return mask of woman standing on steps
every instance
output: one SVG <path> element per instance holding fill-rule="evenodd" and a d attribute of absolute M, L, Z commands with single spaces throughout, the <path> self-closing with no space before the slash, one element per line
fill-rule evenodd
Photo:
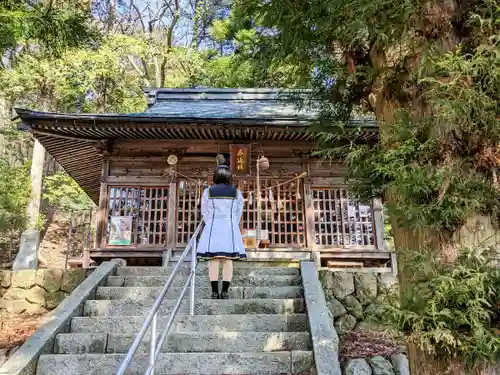
<path fill-rule="evenodd" d="M 215 170 L 213 177 L 214 185 L 204 190 L 201 202 L 201 211 L 205 226 L 201 235 L 197 249 L 198 259 L 209 260 L 208 270 L 212 291 L 212 299 L 228 299 L 228 292 L 233 273 L 233 260 L 247 259 L 239 225 L 243 208 L 243 198 L 241 192 L 232 185 L 232 173 L 226 165 L 220 165 Z M 219 295 L 218 281 L 219 277 L 219 264 L 222 264 L 222 276 L 223 282 L 222 291 Z"/>

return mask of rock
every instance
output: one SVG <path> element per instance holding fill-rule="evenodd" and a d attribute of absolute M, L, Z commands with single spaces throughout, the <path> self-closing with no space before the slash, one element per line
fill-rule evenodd
<path fill-rule="evenodd" d="M 339 335 L 341 335 L 353 330 L 356 324 L 356 318 L 351 315 L 347 314 L 342 316 L 335 321 L 334 325 Z"/>
<path fill-rule="evenodd" d="M 373 357 L 368 360 L 372 369 L 372 371 L 373 375 L 395 375 L 393 369 L 392 365 L 388 360 L 381 356 L 376 356 L 374 357 Z"/>
<path fill-rule="evenodd" d="M 61 291 L 68 293 L 71 293 L 85 278 L 85 270 L 80 268 L 81 269 L 74 269 L 67 271 L 63 274 L 62 280 Z"/>
<path fill-rule="evenodd" d="M 397 277 L 396 277 L 391 273 L 383 273 L 378 275 L 379 294 L 380 293 L 390 290 L 393 286 L 397 286 Z"/>
<path fill-rule="evenodd" d="M 353 296 L 348 296 L 342 301 L 343 305 L 347 308 L 348 313 L 352 315 L 358 319 L 361 319 L 363 316 L 363 308 L 360 302 Z"/>
<path fill-rule="evenodd" d="M 351 273 L 337 272 L 333 272 L 332 275 L 332 292 L 335 297 L 340 300 L 344 299 L 347 296 L 354 293 L 355 289 L 353 278 L 353 276 Z"/>
<path fill-rule="evenodd" d="M 319 270 L 318 273 L 318 278 L 325 291 L 331 291 L 333 286 L 332 277 L 332 272 L 328 270 Z"/>
<path fill-rule="evenodd" d="M 5 309 L 8 314 L 13 314 L 15 315 L 24 313 L 32 315 L 45 313 L 46 311 L 42 306 L 35 304 L 31 304 L 24 299 L 22 300 L 0 300 L 0 309 Z"/>
<path fill-rule="evenodd" d="M 118 263 L 116 264 L 120 267 L 126 267 L 127 265 L 127 261 L 125 259 L 121 258 L 116 258 L 112 259 L 112 262 Z"/>
<path fill-rule="evenodd" d="M 58 292 L 51 293 L 47 296 L 46 301 L 45 307 L 50 310 L 54 309 L 65 299 L 67 295 L 64 292 L 60 291 L 56 291 Z"/>
<path fill-rule="evenodd" d="M 15 287 L 10 287 L 3 296 L 3 299 L 8 300 L 23 300 L 27 291 L 28 290 Z"/>
<path fill-rule="evenodd" d="M 377 296 L 378 283 L 377 282 L 377 276 L 372 273 L 359 273 L 354 276 L 354 284 L 356 288 L 356 296 L 359 301 L 362 305 L 367 305 L 371 303 Z"/>
<path fill-rule="evenodd" d="M 0 286 L 4 288 L 9 288 L 11 285 L 11 272 L 7 270 L 0 270 Z"/>
<path fill-rule="evenodd" d="M 16 288 L 28 289 L 32 287 L 36 284 L 36 270 L 26 269 L 28 270 L 23 270 L 12 272 L 11 277 L 11 287 Z"/>
<path fill-rule="evenodd" d="M 409 364 L 407 356 L 403 354 L 395 354 L 397 355 L 393 355 L 390 359 L 393 366 L 394 371 L 395 375 L 410 375 L 409 366 Z"/>
<path fill-rule="evenodd" d="M 63 275 L 63 269 L 39 269 L 37 272 L 37 278 L 36 283 L 47 291 L 50 292 L 55 292 L 59 290 L 61 286 Z"/>
<path fill-rule="evenodd" d="M 32 304 L 37 304 L 41 306 L 45 305 L 46 298 L 48 297 L 48 292 L 43 288 L 37 285 L 36 286 L 26 291 L 25 290 L 24 297 L 25 299 Z"/>
<path fill-rule="evenodd" d="M 359 358 L 355 359 L 351 359 L 347 361 L 344 367 L 344 375 L 372 375 L 372 371 L 371 368 L 365 359 Z"/>
<path fill-rule="evenodd" d="M 334 318 L 336 318 L 346 314 L 347 312 L 346 308 L 342 305 L 342 303 L 335 298 L 332 297 L 327 304 L 328 309 L 331 311 L 333 319 Z"/>

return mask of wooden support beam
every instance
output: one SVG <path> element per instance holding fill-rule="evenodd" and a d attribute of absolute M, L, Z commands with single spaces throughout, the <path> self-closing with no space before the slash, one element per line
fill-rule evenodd
<path fill-rule="evenodd" d="M 374 227 L 375 241 L 377 249 L 382 250 L 385 248 L 384 242 L 384 224 L 383 211 L 383 207 L 382 203 L 380 199 L 373 199 L 373 217 Z"/>
<path fill-rule="evenodd" d="M 105 182 L 107 178 L 109 170 L 109 161 L 103 161 L 101 175 L 101 184 L 99 201 L 99 205 L 97 215 L 96 235 L 95 242 L 95 247 L 105 247 L 105 232 L 107 217 L 108 196 L 108 184 Z"/>
<path fill-rule="evenodd" d="M 175 177 L 169 184 L 169 192 L 167 214 L 167 241 L 166 246 L 170 249 L 175 249 L 177 242 L 177 205 L 178 205 L 177 198 L 177 180 Z"/>
<path fill-rule="evenodd" d="M 346 268 L 363 267 L 363 262 L 353 262 L 335 261 L 328 261 L 327 264 L 328 267 L 335 267 Z"/>
<path fill-rule="evenodd" d="M 309 177 L 310 169 L 310 163 L 304 161 L 303 166 L 304 171 L 309 175 L 304 180 L 304 217 L 306 236 L 306 244 L 307 248 L 312 249 L 315 247 L 315 240 L 314 211 L 312 193 L 311 182 Z M 319 254 L 318 254 L 318 260 L 320 263 Z"/>

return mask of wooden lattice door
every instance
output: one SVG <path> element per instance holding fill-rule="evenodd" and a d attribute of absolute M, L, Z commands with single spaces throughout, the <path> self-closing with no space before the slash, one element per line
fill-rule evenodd
<path fill-rule="evenodd" d="M 312 195 L 314 210 L 315 243 L 319 247 L 350 247 L 371 248 L 375 248 L 375 241 L 372 206 L 359 203 L 350 197 L 347 190 L 342 188 L 322 188 L 318 187 L 312 189 Z"/>
<path fill-rule="evenodd" d="M 261 206 L 261 228 L 269 232 L 270 247 L 301 247 L 305 246 L 304 221 L 303 185 L 301 180 L 289 181 L 272 178 L 260 178 L 260 184 Z M 257 191 L 256 178 L 237 179 L 237 185 L 243 195 L 245 201 L 244 206 L 241 224 L 242 230 L 256 229 L 258 221 Z"/>
<path fill-rule="evenodd" d="M 201 220 L 201 196 L 206 185 L 206 183 L 201 184 L 196 181 L 184 180 L 178 180 L 177 187 L 177 245 L 182 246 L 187 244 L 194 233 Z"/>
<path fill-rule="evenodd" d="M 168 197 L 169 192 L 167 188 L 163 187 L 159 188 L 151 187 L 122 187 L 114 186 L 109 188 L 108 217 L 108 221 L 106 233 L 106 241 L 109 242 L 110 226 L 111 216 L 119 216 L 132 217 L 132 241 L 131 246 L 155 246 L 162 247 L 166 246 L 167 240 L 167 235 Z"/>
<path fill-rule="evenodd" d="M 304 226 L 303 183 L 299 180 L 280 185 L 284 180 L 269 178 L 261 178 L 261 224 L 263 230 L 268 230 L 270 243 L 269 247 L 303 247 L 305 242 Z M 201 220 L 200 206 L 201 194 L 210 181 L 204 181 L 201 185 L 195 181 L 179 180 L 177 190 L 177 196 L 178 208 L 177 212 L 178 226 L 177 242 L 179 246 L 186 245 Z M 236 186 L 242 193 L 244 200 L 244 205 L 242 217 L 240 224 L 242 231 L 256 229 L 257 225 L 257 201 L 256 197 L 257 191 L 255 178 L 240 178 L 235 181 Z"/>

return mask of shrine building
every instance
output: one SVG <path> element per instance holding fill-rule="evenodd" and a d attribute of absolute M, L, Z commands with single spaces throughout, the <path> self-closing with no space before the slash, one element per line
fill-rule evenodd
<path fill-rule="evenodd" d="M 31 132 L 47 151 L 82 188 L 98 206 L 94 246 L 84 251 L 83 266 L 113 258 L 146 259 L 153 263 L 175 258 L 186 245 L 200 222 L 200 200 L 203 189 L 209 185 L 217 162 L 229 165 L 235 176 L 235 184 L 243 193 L 245 204 L 241 225 L 246 240 L 248 258 L 270 261 L 313 259 L 322 266 L 395 267 L 395 257 L 384 245 L 384 230 L 381 205 L 376 202 L 359 203 L 351 199 L 345 181 L 345 167 L 322 161 L 312 155 L 316 137 L 309 127 L 318 115 L 314 111 L 298 110 L 293 97 L 295 90 L 260 89 L 145 89 L 149 106 L 143 113 L 123 114 L 71 114 L 38 112 L 25 109 L 15 109 L 22 122 L 19 129 Z M 374 121 L 354 121 L 347 126 L 360 127 L 360 142 L 377 141 L 378 129 Z M 259 223 L 263 241 L 251 241 Z"/>

